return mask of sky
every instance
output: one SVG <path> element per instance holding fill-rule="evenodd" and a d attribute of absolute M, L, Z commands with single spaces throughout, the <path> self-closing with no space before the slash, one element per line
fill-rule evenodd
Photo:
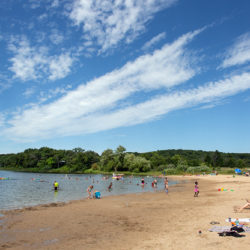
<path fill-rule="evenodd" d="M 250 0 L 212 0 L 208 1 L 194 0 L 10 0 L 1 0 L 0 9 L 0 154 L 21 152 L 29 148 L 50 147 L 56 149 L 72 149 L 78 147 L 100 153 L 109 148 L 114 150 L 120 145 L 124 146 L 128 152 L 144 152 L 171 149 L 182 149 L 244 153 L 250 153 Z"/>

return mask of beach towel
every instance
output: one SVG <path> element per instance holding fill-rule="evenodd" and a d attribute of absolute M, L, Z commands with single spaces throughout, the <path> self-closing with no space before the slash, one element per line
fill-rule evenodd
<path fill-rule="evenodd" d="M 212 232 L 216 232 L 220 233 L 225 232 L 230 232 L 230 229 L 233 227 L 229 226 L 213 226 L 213 227 L 208 230 L 208 231 Z M 245 226 L 241 227 L 245 230 L 244 231 L 249 233 L 250 231 L 250 227 Z"/>
<path fill-rule="evenodd" d="M 223 232 L 219 233 L 218 232 L 219 236 L 223 236 L 223 237 L 227 236 L 240 237 L 245 237 L 245 235 L 242 235 L 237 232 L 233 231 L 229 231 L 231 232 Z"/>

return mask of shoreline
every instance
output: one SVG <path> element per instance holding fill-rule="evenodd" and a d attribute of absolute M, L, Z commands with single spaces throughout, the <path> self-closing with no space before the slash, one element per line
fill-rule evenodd
<path fill-rule="evenodd" d="M 162 191 L 153 193 L 138 193 L 104 197 L 99 200 L 89 200 L 85 199 L 62 204 L 39 205 L 28 209 L 1 211 L 4 217 L 0 217 L 0 238 L 0 249 L 77 249 L 226 249 L 245 248 L 249 247 L 249 241 L 250 233 L 245 233 L 246 237 L 242 238 L 226 237 L 219 237 L 217 233 L 208 231 L 212 226 L 210 221 L 218 221 L 222 227 L 230 224 L 224 221 L 229 217 L 250 217 L 250 210 L 246 209 L 241 213 L 234 213 L 235 206 L 243 206 L 250 190 L 250 178 L 242 176 L 219 176 L 174 176 L 183 182 L 169 187 L 169 195 Z M 199 181 L 200 193 L 198 198 L 193 197 L 194 180 Z M 228 189 L 234 189 L 234 191 L 219 192 L 218 187 Z M 199 229 L 202 233 L 198 234 Z"/>
<path fill-rule="evenodd" d="M 33 205 L 23 206 L 18 208 L 0 209 L 0 215 L 3 214 L 13 211 L 19 212 L 25 210 L 36 210 L 41 207 L 50 207 L 50 206 L 54 207 L 59 206 L 66 205 L 70 203 L 81 201 L 88 199 L 87 196 L 85 198 L 69 200 L 67 201 L 61 201 L 44 203 Z M 109 195 L 102 195 L 102 197 L 101 199 L 108 197 L 116 197 L 125 195 L 129 195 L 147 193 L 154 193 L 161 192 L 164 190 L 161 188 L 155 190 L 149 191 L 139 191 L 135 192 L 118 194 L 114 194 L 110 193 Z M 180 180 L 180 183 L 171 184 L 169 185 L 171 188 L 173 192 L 174 190 L 176 185 L 184 183 L 190 180 Z M 172 178 L 174 176 L 172 176 L 168 178 L 169 182 L 171 182 L 171 179 L 175 181 L 180 177 L 181 176 L 179 176 Z"/>

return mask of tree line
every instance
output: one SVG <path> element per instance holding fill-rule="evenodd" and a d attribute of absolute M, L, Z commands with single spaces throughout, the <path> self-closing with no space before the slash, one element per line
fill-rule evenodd
<path fill-rule="evenodd" d="M 213 152 L 197 150 L 162 150 L 144 153 L 132 152 L 126 152 L 126 148 L 122 146 L 118 146 L 115 150 L 109 149 L 104 150 L 101 155 L 93 151 L 86 151 L 81 148 L 75 148 L 71 150 L 58 150 L 47 147 L 43 147 L 39 149 L 27 149 L 23 152 L 14 154 L 0 154 L 0 168 L 4 169 L 27 170 L 42 172 L 75 173 L 88 173 L 101 171 L 106 172 L 112 172 L 123 171 L 139 173 L 153 171 L 163 172 L 166 174 L 176 174 L 186 172 L 190 173 L 199 172 L 209 172 L 223 168 L 238 168 L 245 169 L 250 168 L 250 154 L 246 153 L 224 153 L 217 150 Z"/>

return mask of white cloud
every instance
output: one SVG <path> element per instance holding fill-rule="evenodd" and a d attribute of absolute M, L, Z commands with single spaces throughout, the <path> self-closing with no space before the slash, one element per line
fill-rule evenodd
<path fill-rule="evenodd" d="M 57 45 L 63 42 L 64 37 L 63 36 L 58 30 L 54 29 L 51 34 L 50 37 L 51 42 Z"/>
<path fill-rule="evenodd" d="M 35 90 L 33 86 L 32 88 L 28 88 L 23 92 L 23 96 L 25 96 L 25 98 L 29 98 L 31 96 L 35 93 Z"/>
<path fill-rule="evenodd" d="M 165 8 L 172 6 L 178 0 L 161 0 L 157 1 L 147 0 L 90 0 L 74 0 L 69 17 L 74 21 L 75 25 L 82 25 L 84 35 L 88 37 L 98 45 L 101 47 L 101 52 L 103 52 L 114 47 L 123 40 L 127 43 L 132 42 L 139 34 L 145 30 L 145 26 L 148 21 L 153 18 L 153 15 L 157 12 Z"/>
<path fill-rule="evenodd" d="M 39 104 L 40 104 L 47 101 L 52 98 L 55 98 L 56 96 L 66 94 L 68 90 L 72 88 L 72 87 L 69 83 L 67 86 L 63 87 L 58 87 L 55 89 L 51 89 L 45 92 L 44 91 L 40 92 L 39 100 Z"/>
<path fill-rule="evenodd" d="M 49 78 L 50 80 L 54 80 L 63 78 L 69 74 L 70 73 L 70 69 L 73 62 L 73 60 L 70 55 L 66 53 L 67 54 L 62 54 L 59 56 L 55 57 L 50 61 L 49 65 L 50 73 Z"/>
<path fill-rule="evenodd" d="M 4 126 L 5 122 L 5 115 L 2 113 L 0 113 L 0 128 Z"/>
<path fill-rule="evenodd" d="M 51 6 L 53 8 L 55 8 L 59 6 L 59 0 L 53 0 Z"/>
<path fill-rule="evenodd" d="M 229 67 L 231 66 L 244 64 L 248 62 L 250 62 L 250 33 L 246 33 L 238 38 L 234 45 L 230 48 L 227 50 L 225 58 L 221 66 L 223 68 Z"/>
<path fill-rule="evenodd" d="M 184 35 L 171 44 L 166 44 L 162 49 L 154 51 L 154 53 L 145 55 L 140 57 L 133 62 L 129 62 L 121 68 L 89 82 L 85 85 L 79 86 L 76 90 L 72 91 L 57 101 L 47 105 L 34 107 L 31 109 L 27 109 L 9 121 L 10 125 L 15 132 L 17 138 L 19 135 L 18 129 L 23 136 L 32 137 L 36 135 L 45 136 L 55 129 L 59 132 L 58 127 L 60 123 L 60 128 L 71 126 L 69 123 L 73 122 L 77 123 L 80 118 L 93 113 L 116 108 L 124 101 L 135 93 L 148 92 L 162 88 L 168 89 L 174 86 L 182 83 L 194 76 L 195 72 L 192 64 L 189 59 L 190 54 L 185 52 L 185 45 L 196 35 L 200 32 L 200 30 Z M 29 128 L 26 132 L 27 124 L 29 124 Z"/>
<path fill-rule="evenodd" d="M 14 53 L 13 57 L 8 60 L 13 64 L 9 68 L 15 75 L 15 77 L 21 79 L 22 81 L 39 79 L 48 77 L 48 79 L 53 80 L 61 79 L 69 74 L 74 60 L 69 53 L 58 55 L 50 56 L 48 53 L 48 48 L 44 47 L 32 47 L 29 43 L 26 38 L 23 38 L 19 41 L 12 41 L 9 45 L 9 50 Z"/>
<path fill-rule="evenodd" d="M 146 50 L 150 48 L 156 44 L 156 43 L 165 38 L 166 34 L 167 33 L 163 32 L 159 34 L 151 39 L 150 41 L 146 42 L 142 48 L 142 50 Z"/>
<path fill-rule="evenodd" d="M 161 116 L 171 111 L 193 106 L 211 104 L 217 103 L 222 98 L 233 95 L 245 90 L 250 89 L 250 73 L 246 73 L 235 75 L 223 80 L 209 83 L 203 86 L 183 91 L 173 91 L 171 87 L 186 82 L 198 72 L 193 69 L 196 65 L 192 65 L 193 59 L 188 57 L 184 49 L 186 44 L 196 35 L 201 31 L 186 34 L 171 44 L 166 44 L 162 49 L 154 51 L 154 53 L 142 56 L 133 62 L 129 62 L 123 67 L 91 81 L 66 94 L 58 100 L 46 105 L 34 105 L 15 114 L 9 119 L 5 129 L 2 129 L 2 134 L 14 140 L 26 141 L 59 136 L 75 135 L 91 133 L 123 126 L 128 126 L 142 123 L 157 119 Z M 141 94 L 142 100 L 133 100 L 133 94 Z M 152 90 L 161 90 L 161 95 L 155 95 Z M 147 92 L 151 95 L 142 95 Z"/>

